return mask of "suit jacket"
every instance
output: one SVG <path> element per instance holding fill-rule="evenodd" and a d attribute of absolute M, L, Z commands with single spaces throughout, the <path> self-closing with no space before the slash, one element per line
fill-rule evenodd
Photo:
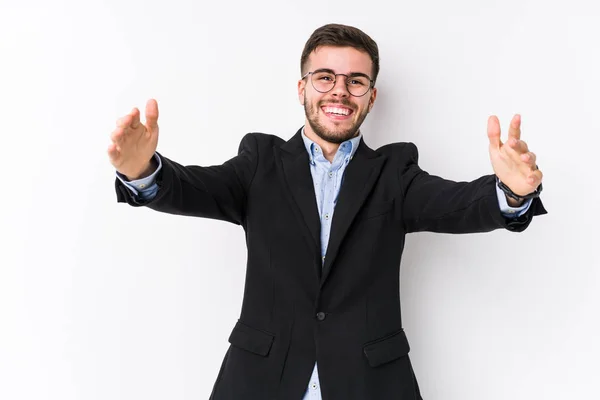
<path fill-rule="evenodd" d="M 148 203 L 139 203 L 120 181 L 116 180 L 117 200 L 135 206 L 146 206 L 161 212 L 217 219 L 241 225 L 246 233 L 248 253 L 245 287 L 241 313 L 229 337 L 230 345 L 225 355 L 210 398 L 214 400 L 301 400 L 316 360 L 318 364 L 323 400 L 415 400 L 422 399 L 409 357 L 409 344 L 402 325 L 399 283 L 399 269 L 406 233 L 420 231 L 459 233 L 483 232 L 501 228 L 517 232 L 525 230 L 535 215 L 546 213 L 539 199 L 534 200 L 527 213 L 515 219 L 504 218 L 499 210 L 494 175 L 484 176 L 471 182 L 454 182 L 431 175 L 419 168 L 417 147 L 411 143 L 393 143 L 372 151 L 362 140 L 346 171 L 333 218 L 329 246 L 323 263 L 320 256 L 320 225 L 308 156 L 299 131 L 288 141 L 262 133 L 247 134 L 240 143 L 238 155 L 218 167 L 183 166 L 160 155 L 164 167 L 157 176 L 158 195 Z"/>

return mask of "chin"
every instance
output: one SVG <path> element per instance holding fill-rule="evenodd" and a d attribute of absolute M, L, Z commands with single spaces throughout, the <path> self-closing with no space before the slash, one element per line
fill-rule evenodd
<path fill-rule="evenodd" d="M 319 112 L 313 114 L 314 109 L 308 108 L 305 106 L 307 121 L 315 135 L 324 140 L 331 143 L 340 144 L 355 137 L 363 120 L 366 115 L 361 118 L 356 116 L 343 121 L 335 121 Z"/>
<path fill-rule="evenodd" d="M 356 136 L 358 129 L 353 127 L 350 129 L 337 129 L 333 130 L 327 129 L 313 129 L 316 135 L 322 139 L 332 143 L 340 144 Z"/>

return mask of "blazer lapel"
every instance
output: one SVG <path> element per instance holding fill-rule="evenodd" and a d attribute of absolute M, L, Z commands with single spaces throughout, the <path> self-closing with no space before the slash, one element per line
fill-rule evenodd
<path fill-rule="evenodd" d="M 299 130 L 291 139 L 279 148 L 275 147 L 275 159 L 278 166 L 278 175 L 285 189 L 286 197 L 304 233 L 305 241 L 313 255 L 318 279 L 321 280 L 320 233 L 320 223 L 314 187 L 309 164 L 309 157 L 306 150 Z"/>
<path fill-rule="evenodd" d="M 333 217 L 331 231 L 321 281 L 321 288 L 327 279 L 344 238 L 357 213 L 360 209 L 377 180 L 386 157 L 377 153 L 368 147 L 361 138 L 359 146 L 352 160 L 347 166 L 338 198 Z"/>

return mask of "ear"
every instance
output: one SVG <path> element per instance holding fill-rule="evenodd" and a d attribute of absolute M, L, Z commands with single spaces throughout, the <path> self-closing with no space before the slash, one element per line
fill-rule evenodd
<path fill-rule="evenodd" d="M 298 94 L 298 98 L 301 105 L 304 105 L 305 95 L 305 87 L 306 81 L 301 79 L 298 82 L 298 88 L 297 86 Z"/>
<path fill-rule="evenodd" d="M 377 88 L 372 88 L 368 106 L 368 112 L 370 112 L 374 105 L 377 95 Z"/>

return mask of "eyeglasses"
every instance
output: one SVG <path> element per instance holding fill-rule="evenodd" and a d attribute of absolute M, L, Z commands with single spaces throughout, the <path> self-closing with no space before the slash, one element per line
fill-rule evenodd
<path fill-rule="evenodd" d="M 319 70 L 307 72 L 301 79 L 305 79 L 309 74 L 312 85 L 317 92 L 326 93 L 330 91 L 335 87 L 337 76 L 341 75 L 346 78 L 345 82 L 348 92 L 355 97 L 359 97 L 363 96 L 372 88 L 374 83 L 372 79 L 365 74 L 359 73 L 353 73 L 349 75 L 343 74 L 335 74 L 332 70 L 324 69 L 319 69 Z"/>

